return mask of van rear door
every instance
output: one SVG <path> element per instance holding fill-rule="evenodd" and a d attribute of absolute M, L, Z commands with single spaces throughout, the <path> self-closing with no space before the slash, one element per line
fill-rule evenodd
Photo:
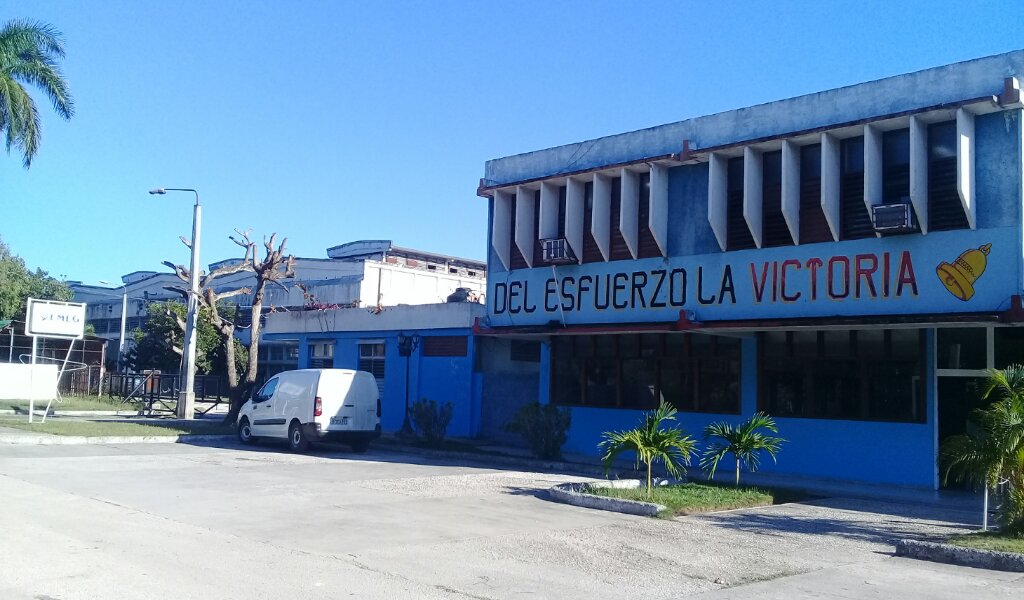
<path fill-rule="evenodd" d="M 317 396 L 321 398 L 322 411 L 320 416 L 314 417 L 315 422 L 319 423 L 321 431 L 343 431 L 352 430 L 354 426 L 354 414 L 351 407 L 347 406 L 355 371 L 344 369 L 324 369 L 321 374 L 317 391 Z"/>

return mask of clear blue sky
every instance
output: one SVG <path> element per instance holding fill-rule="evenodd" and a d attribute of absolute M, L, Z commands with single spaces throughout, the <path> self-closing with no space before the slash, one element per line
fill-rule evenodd
<path fill-rule="evenodd" d="M 0 1 L 0 21 L 21 16 L 48 22 L 64 32 L 69 54 L 63 66 L 77 100 L 77 115 L 66 123 L 45 107 L 42 146 L 30 171 L 22 168 L 19 156 L 0 154 L 0 235 L 30 266 L 91 283 L 137 270 L 158 270 L 162 260 L 188 261 L 178 236 L 190 234 L 190 195 L 149 196 L 146 191 L 157 186 L 198 188 L 204 202 L 203 264 L 238 255 L 227 237 L 235 227 L 288 236 L 292 253 L 323 258 L 327 247 L 356 239 L 383 238 L 404 246 L 484 259 L 487 203 L 474 194 L 485 160 L 822 90 L 1024 47 L 1024 12 L 1017 2 L 475 2 L 205 2 L 189 1 L 17 2 Z"/>

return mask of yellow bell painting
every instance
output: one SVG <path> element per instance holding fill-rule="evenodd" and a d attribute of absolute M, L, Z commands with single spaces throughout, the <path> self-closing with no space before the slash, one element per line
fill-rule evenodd
<path fill-rule="evenodd" d="M 975 295 L 974 284 L 983 274 L 987 266 L 987 257 L 990 252 L 992 244 L 987 243 L 977 248 L 964 251 L 952 264 L 944 262 L 937 266 L 936 271 L 940 280 L 949 292 L 962 301 L 968 301 Z"/>

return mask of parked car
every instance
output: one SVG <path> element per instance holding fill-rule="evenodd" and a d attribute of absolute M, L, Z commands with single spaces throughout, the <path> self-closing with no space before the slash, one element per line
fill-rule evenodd
<path fill-rule="evenodd" d="M 306 450 L 311 442 L 336 441 L 349 444 L 355 452 L 365 452 L 373 439 L 379 437 L 381 432 L 381 404 L 376 380 L 370 373 L 344 369 L 305 369 L 281 372 L 269 379 L 241 408 L 237 423 L 237 436 L 242 443 L 251 444 L 262 438 L 286 439 L 291 449 L 300 452 Z"/>

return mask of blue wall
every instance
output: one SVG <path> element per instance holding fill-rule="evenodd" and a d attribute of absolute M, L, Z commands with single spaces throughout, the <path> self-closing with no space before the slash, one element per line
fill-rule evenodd
<path fill-rule="evenodd" d="M 382 404 L 382 428 L 386 431 L 398 431 L 402 426 L 405 414 L 406 358 L 399 355 L 398 338 L 400 334 L 419 335 L 423 338 L 433 336 L 469 336 L 468 351 L 466 357 L 428 357 L 422 355 L 422 342 L 408 359 L 409 373 L 409 404 L 425 398 L 441 403 L 452 402 L 453 415 L 447 434 L 454 437 L 470 437 L 478 434 L 480 423 L 480 386 L 474 383 L 473 362 L 474 342 L 470 328 L 444 329 L 396 331 L 335 332 L 298 336 L 291 334 L 267 335 L 268 340 L 299 337 L 299 368 L 309 368 L 308 344 L 314 341 L 335 340 L 334 368 L 359 369 L 359 346 L 360 341 L 383 340 L 385 345 L 385 377 Z"/>
<path fill-rule="evenodd" d="M 920 487 L 932 489 L 937 486 L 936 455 L 936 409 L 934 379 L 934 330 L 927 330 L 927 423 L 921 424 L 791 418 L 777 419 L 781 437 L 787 440 L 776 464 L 764 456 L 760 472 L 815 478 Z M 573 407 L 569 439 L 563 450 L 595 457 L 602 432 L 632 428 L 640 422 L 642 411 L 617 409 Z M 757 411 L 757 339 L 749 336 L 742 342 L 742 415 L 730 415 L 678 412 L 679 423 L 687 433 L 701 441 L 704 426 L 715 421 L 741 422 Z M 543 402 L 549 399 L 546 379 L 541 382 Z"/>

